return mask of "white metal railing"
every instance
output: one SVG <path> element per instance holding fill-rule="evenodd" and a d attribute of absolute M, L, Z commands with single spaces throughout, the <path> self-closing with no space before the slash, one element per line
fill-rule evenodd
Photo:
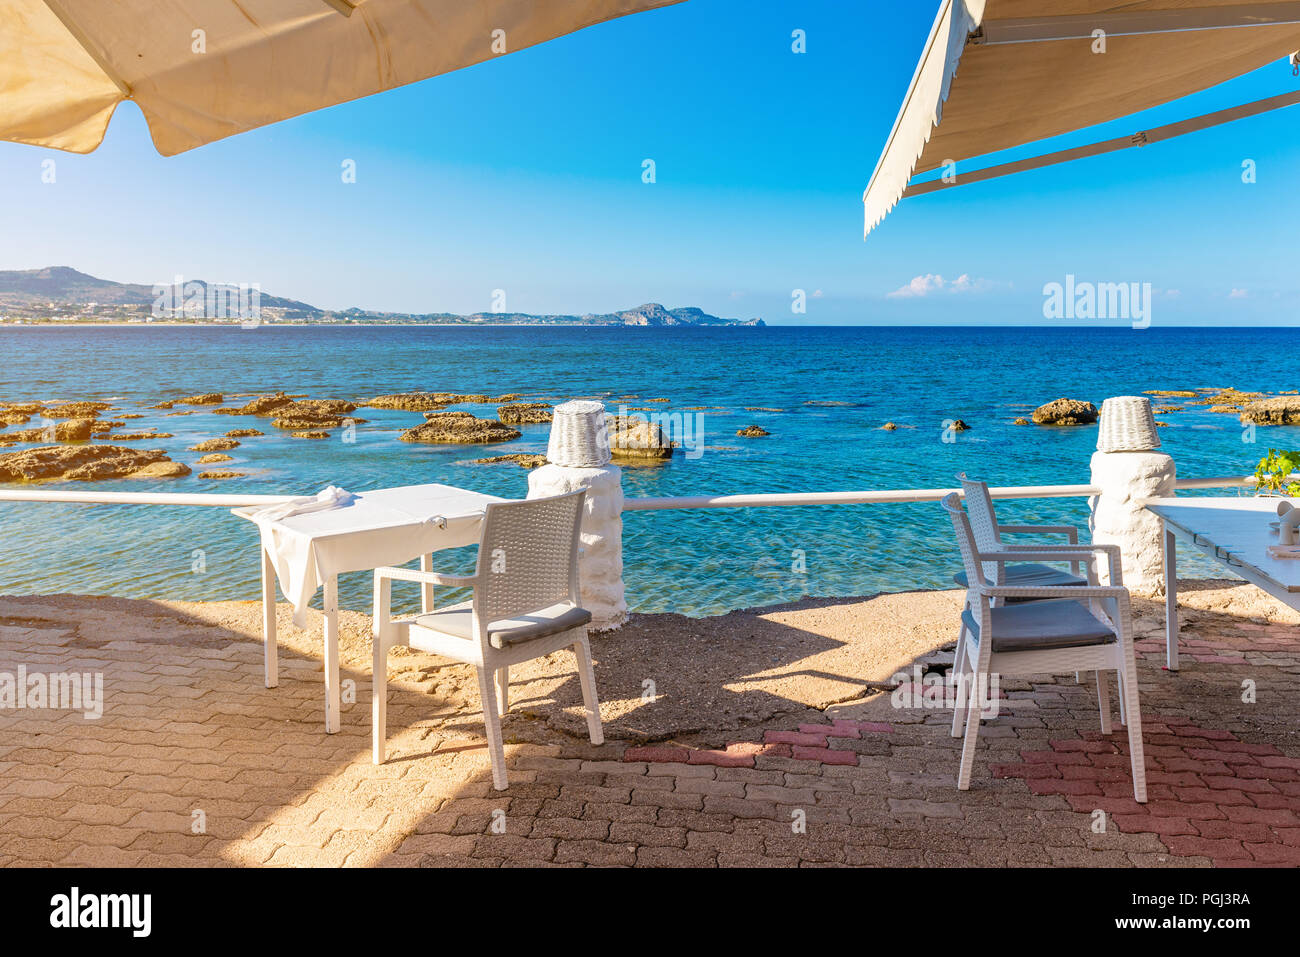
<path fill-rule="evenodd" d="M 954 492 L 961 493 L 960 488 L 806 493 L 746 494 L 737 495 L 627 499 L 624 504 L 624 511 L 827 505 L 935 502 Z M 1093 485 L 1056 485 L 1050 486 L 990 487 L 990 494 L 994 499 L 1083 497 L 1099 494 L 1100 490 Z M 1254 475 L 1176 480 L 1176 490 L 1239 487 L 1254 484 Z"/>
<path fill-rule="evenodd" d="M 624 511 L 757 507 L 935 502 L 960 489 L 909 489 L 833 492 L 754 494 L 626 499 Z M 0 489 L 0 501 L 88 504 L 160 505 L 215 507 L 269 506 L 287 501 L 293 497 L 284 495 L 163 493 L 154 492 L 46 491 L 36 489 Z M 1098 494 L 1099 489 L 1091 485 L 1002 486 L 990 489 L 991 496 L 998 499 L 1083 497 Z M 1180 479 L 1175 482 L 1178 490 L 1242 487 L 1255 483 L 1254 475 Z"/>

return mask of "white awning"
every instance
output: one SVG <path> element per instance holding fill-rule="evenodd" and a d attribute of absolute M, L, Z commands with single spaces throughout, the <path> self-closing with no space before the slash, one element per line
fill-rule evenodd
<path fill-rule="evenodd" d="M 966 160 L 1110 121 L 1212 87 L 1300 50 L 1300 2 L 1242 0 L 943 0 L 910 88 L 864 196 L 866 234 L 907 194 L 911 176 L 945 167 L 961 182 Z M 1288 94 L 1214 115 L 1199 125 L 1174 124 L 1149 137 L 1143 135 L 1050 156 L 1050 163 L 1147 142 L 1258 112 L 1299 101 L 1300 94 Z M 1020 162 L 1015 169 L 1033 168 L 1034 162 Z"/>
<path fill-rule="evenodd" d="M 0 24 L 0 139 L 85 153 L 100 145 L 114 109 L 123 99 L 133 99 L 144 113 L 157 150 L 168 156 L 256 127 L 435 76 L 635 12 L 672 5 L 683 0 L 165 0 L 6 0 Z"/>

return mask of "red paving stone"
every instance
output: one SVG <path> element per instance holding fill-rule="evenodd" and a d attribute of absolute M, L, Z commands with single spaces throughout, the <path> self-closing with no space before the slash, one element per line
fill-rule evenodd
<path fill-rule="evenodd" d="M 1157 834 L 1173 855 L 1208 858 L 1221 865 L 1244 862 L 1273 866 L 1300 865 L 1295 839 L 1300 827 L 1300 790 L 1288 786 L 1296 783 L 1298 759 L 1287 757 L 1273 746 L 1243 741 L 1227 730 L 1201 727 L 1184 718 L 1157 718 L 1145 725 L 1167 733 L 1146 733 L 1149 803 L 1144 806 L 1132 801 L 1125 811 L 1110 807 L 1111 820 L 1122 832 Z M 1067 796 L 1076 810 L 1085 810 L 1097 780 L 1132 784 L 1126 732 L 1119 730 L 1107 738 L 1050 740 L 1051 751 L 1020 751 L 1021 763 L 998 764 L 992 769 L 995 777 L 1023 779 L 1034 794 Z M 1088 755 L 1099 757 L 1122 755 L 1123 770 L 1081 765 Z M 1170 786 L 1174 799 L 1162 799 Z"/>

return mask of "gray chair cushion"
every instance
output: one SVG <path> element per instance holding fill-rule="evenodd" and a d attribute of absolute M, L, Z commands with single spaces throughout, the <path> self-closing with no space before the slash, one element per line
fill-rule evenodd
<path fill-rule="evenodd" d="M 1112 643 L 1117 640 L 1114 632 L 1091 614 L 1082 602 L 1066 599 L 1056 599 L 990 608 L 994 652 L 1005 652 L 1052 649 Z M 977 642 L 979 638 L 979 620 L 971 609 L 966 609 L 961 617 Z"/>
<path fill-rule="evenodd" d="M 1076 586 L 1088 584 L 1086 579 L 1047 565 L 1030 563 L 1019 563 L 1005 565 L 1005 580 L 1003 584 L 1007 586 Z M 968 575 L 963 571 L 954 575 L 954 582 L 963 587 L 969 587 Z M 1010 602 L 1025 599 L 1009 599 Z"/>
<path fill-rule="evenodd" d="M 500 648 L 582 627 L 591 621 L 592 615 L 584 609 L 563 604 L 554 606 L 514 618 L 491 623 L 489 630 L 489 641 L 493 647 Z M 466 639 L 472 639 L 472 603 L 466 602 L 419 615 L 411 620 L 409 624 Z M 418 648 L 418 639 L 411 642 Z"/>

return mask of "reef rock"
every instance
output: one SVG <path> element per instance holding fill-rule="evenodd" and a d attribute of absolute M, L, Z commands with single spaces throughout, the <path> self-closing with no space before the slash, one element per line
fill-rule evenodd
<path fill-rule="evenodd" d="M 1090 424 L 1096 422 L 1099 414 L 1096 406 L 1089 402 L 1064 398 L 1060 398 L 1036 408 L 1032 415 L 1032 422 L 1041 425 L 1058 425 L 1062 426 Z"/>
<path fill-rule="evenodd" d="M 266 415 L 292 403 L 294 399 L 282 392 L 259 396 L 249 401 L 240 407 L 219 409 L 214 411 L 220 414 L 237 415 Z"/>
<path fill-rule="evenodd" d="M 224 462 L 233 461 L 231 456 L 220 453 L 210 453 L 201 456 L 197 461 L 198 465 L 216 464 Z"/>
<path fill-rule="evenodd" d="M 247 473 L 235 471 L 223 470 L 212 470 L 199 473 L 198 478 L 208 480 L 223 480 L 244 477 Z"/>
<path fill-rule="evenodd" d="M 266 434 L 256 429 L 236 429 L 226 432 L 225 436 L 229 438 L 260 437 Z"/>
<path fill-rule="evenodd" d="M 536 468 L 547 464 L 546 456 L 542 454 L 515 453 L 488 457 L 472 460 L 472 464 L 487 464 L 512 463 L 526 469 Z"/>
<path fill-rule="evenodd" d="M 100 412 L 111 408 L 111 404 L 106 402 L 71 402 L 45 408 L 42 412 L 49 419 L 67 419 L 94 418 L 98 416 Z"/>
<path fill-rule="evenodd" d="M 607 416 L 606 422 L 611 454 L 614 459 L 662 461 L 669 459 L 672 453 L 672 444 L 661 427 L 638 416 Z"/>
<path fill-rule="evenodd" d="M 498 406 L 497 410 L 500 421 L 507 425 L 538 424 L 551 423 L 553 416 L 551 408 L 547 403 L 518 403 Z"/>
<path fill-rule="evenodd" d="M 73 442 L 89 440 L 97 429 L 97 420 L 90 418 L 79 418 L 53 423 L 51 427 L 21 430 L 4 434 L 2 438 L 5 444 L 24 443 Z"/>
<path fill-rule="evenodd" d="M 0 482 L 26 482 L 54 480 L 94 481 L 127 477 L 179 477 L 190 473 L 189 468 L 180 463 L 172 462 L 163 450 L 142 450 L 110 445 L 87 445 L 70 447 L 50 446 L 0 454 Z"/>
<path fill-rule="evenodd" d="M 291 402 L 273 409 L 277 417 L 289 419 L 331 419 L 344 417 L 356 410 L 357 406 L 349 401 L 337 399 L 308 399 Z M 263 415 L 270 413 L 257 413 Z"/>
<path fill-rule="evenodd" d="M 1240 419 L 1243 423 L 1251 423 L 1267 425 L 1300 425 L 1300 397 L 1287 395 L 1251 402 L 1242 408 Z"/>
<path fill-rule="evenodd" d="M 172 401 L 174 405 L 220 405 L 224 400 L 224 395 L 221 393 L 213 392 L 190 396 Z"/>
<path fill-rule="evenodd" d="M 423 424 L 403 432 L 399 439 L 408 442 L 434 444 L 483 444 L 512 440 L 520 437 L 521 433 L 498 420 L 480 418 L 463 411 L 426 413 L 426 420 Z"/>
<path fill-rule="evenodd" d="M 765 437 L 770 435 L 771 433 L 764 429 L 756 425 L 751 425 L 737 431 L 737 436 L 744 437 Z"/>
<path fill-rule="evenodd" d="M 238 447 L 241 443 L 236 440 L 224 437 L 217 437 L 199 443 L 193 446 L 189 447 L 188 451 L 209 452 L 224 451 Z"/>
<path fill-rule="evenodd" d="M 281 417 L 272 420 L 271 425 L 276 428 L 287 430 L 326 429 L 342 426 L 343 419 L 336 417 Z"/>

